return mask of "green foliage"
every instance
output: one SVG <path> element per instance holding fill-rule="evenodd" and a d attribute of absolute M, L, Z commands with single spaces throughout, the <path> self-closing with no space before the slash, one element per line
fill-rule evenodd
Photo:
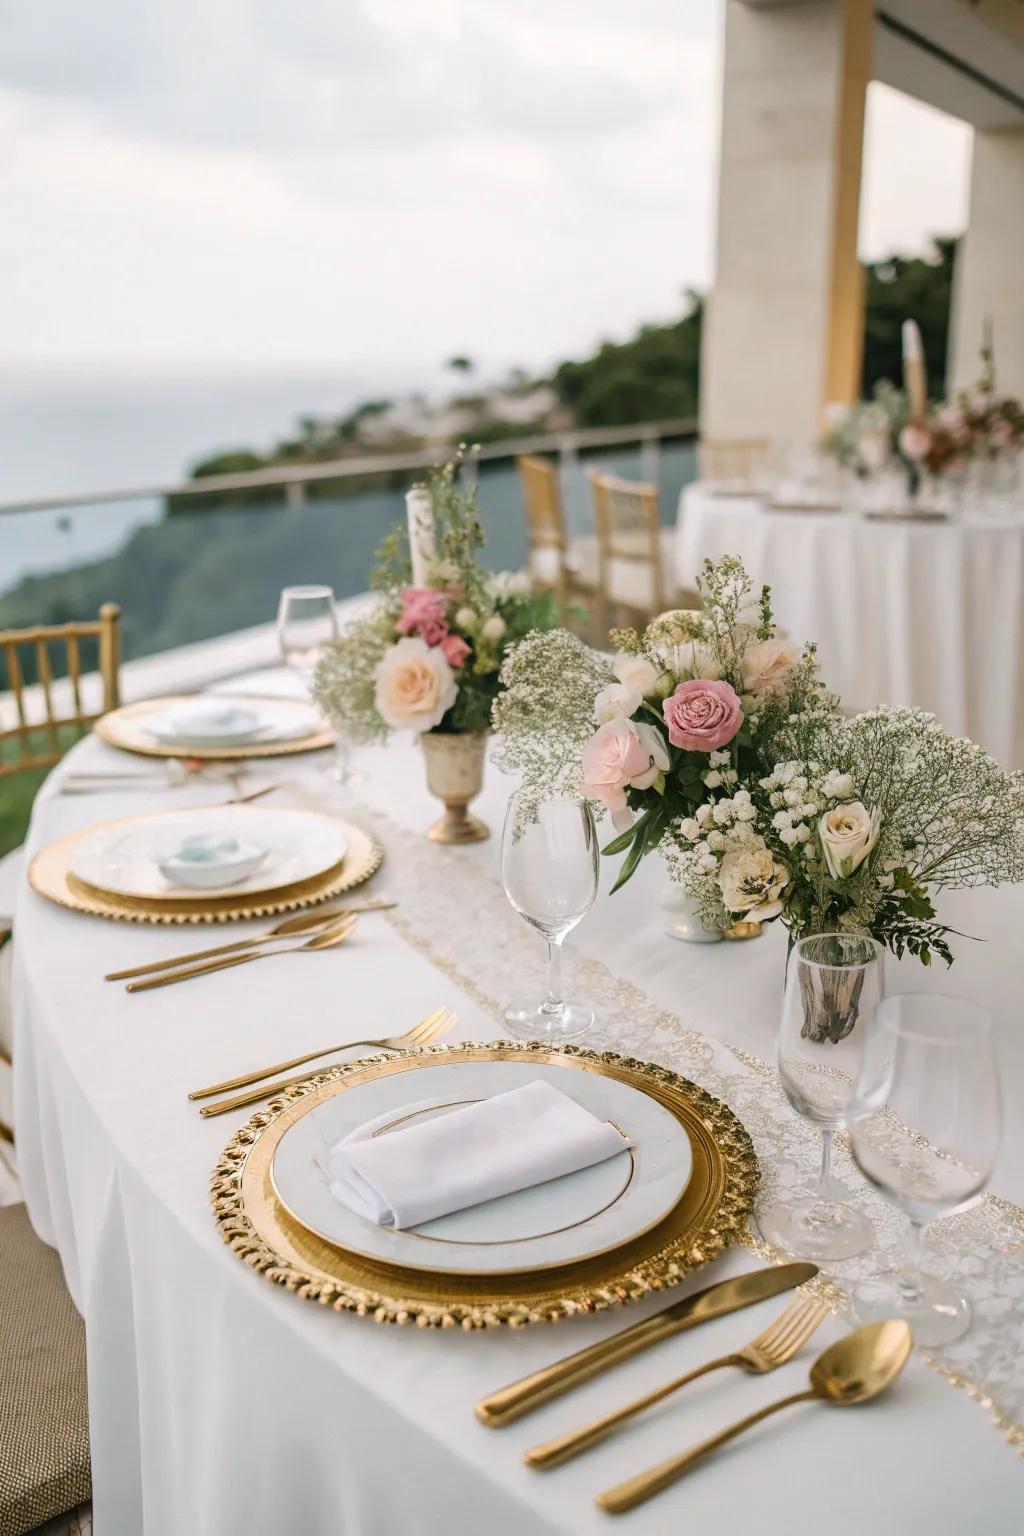
<path fill-rule="evenodd" d="M 680 319 L 665 325 L 643 325 L 631 340 L 621 343 L 604 342 L 592 357 L 578 362 L 565 361 L 555 369 L 551 382 L 578 426 L 602 426 L 697 416 L 699 363 L 704 303 L 698 294 L 689 292 L 689 311 Z"/>
<path fill-rule="evenodd" d="M 945 393 L 945 377 L 956 240 L 936 239 L 931 255 L 912 258 L 893 256 L 866 266 L 866 309 L 862 393 L 868 399 L 882 379 L 898 383 L 902 377 L 902 322 L 914 318 L 920 328 L 926 361 L 930 396 L 940 399 Z"/>

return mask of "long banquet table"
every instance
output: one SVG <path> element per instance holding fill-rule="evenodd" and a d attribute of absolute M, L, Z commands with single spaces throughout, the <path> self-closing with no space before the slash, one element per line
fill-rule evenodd
<path fill-rule="evenodd" d="M 932 711 L 949 731 L 974 738 L 1006 766 L 1024 768 L 1024 510 L 1017 517 L 966 514 L 955 523 L 868 520 L 853 513 L 773 510 L 761 498 L 718 494 L 700 481 L 683 489 L 676 528 L 676 571 L 679 582 L 690 589 L 706 558 L 741 555 L 756 585 L 771 584 L 776 617 L 800 643 L 816 641 L 824 679 L 853 709 L 883 705 L 916 706 Z"/>
<path fill-rule="evenodd" d="M 366 891 L 397 896 L 395 912 L 362 918 L 356 938 L 337 952 L 272 960 L 135 997 L 101 979 L 107 970 L 178 952 L 225 930 L 140 927 L 76 916 L 23 889 L 17 912 L 15 987 L 18 1151 L 33 1225 L 60 1252 L 71 1293 L 87 1321 L 96 1536 L 243 1536 L 288 1530 L 307 1536 L 603 1532 L 593 1494 L 801 1383 L 814 1348 L 772 1378 L 723 1373 L 568 1467 L 541 1474 L 522 1465 L 522 1450 L 753 1336 L 781 1309 L 774 1301 L 682 1335 L 501 1432 L 476 1423 L 472 1404 L 485 1393 L 666 1303 L 665 1296 L 549 1327 L 469 1333 L 389 1326 L 321 1308 L 269 1283 L 228 1251 L 214 1225 L 206 1186 L 219 1153 L 248 1111 L 203 1122 L 185 1099 L 188 1088 L 322 1043 L 405 1027 L 440 1003 L 458 1010 L 457 1040 L 500 1037 L 499 1005 L 515 983 L 541 982 L 542 944 L 508 909 L 496 877 L 499 834 L 509 783 L 492 767 L 478 808 L 496 835 L 476 848 L 438 849 L 420 835 L 438 809 L 425 792 L 420 752 L 399 744 L 359 753 L 361 807 L 339 806 L 382 838 L 386 864 Z M 935 1366 L 916 1358 L 887 1399 L 845 1415 L 812 1405 L 780 1418 L 623 1521 L 626 1531 L 719 1530 L 725 1523 L 771 1535 L 1019 1532 L 1024 1479 L 1003 1432 L 1024 1421 L 1020 1334 L 1024 1303 L 1024 1212 L 992 1200 L 935 1231 L 934 1254 L 973 1294 L 976 1327 Z M 751 1132 L 768 1184 L 810 1177 L 817 1141 L 786 1105 L 769 1068 L 785 946 L 777 930 L 747 945 L 681 946 L 663 936 L 662 874 L 652 861 L 622 893 L 602 896 L 575 936 L 575 985 L 596 1003 L 600 1020 L 585 1044 L 665 1061 L 727 1098 Z M 998 1195 L 1024 1200 L 1024 1132 L 1015 1110 L 1024 1086 L 1019 987 L 1024 890 L 967 893 L 949 904 L 949 917 L 988 942 L 966 943 L 952 979 L 893 964 L 894 988 L 953 986 L 991 1005 L 998 1016 L 1008 1109 L 1005 1148 L 992 1186 Z M 37 802 L 28 851 L 84 825 L 128 813 L 224 798 L 223 783 L 201 782 L 164 794 L 60 795 L 66 768 L 112 764 L 117 754 L 90 738 L 54 773 Z M 294 803 L 324 803 L 324 779 L 309 779 L 310 763 L 291 758 L 262 772 L 289 781 Z M 740 1247 L 684 1282 L 692 1290 L 767 1258 Z M 900 1227 L 865 1191 L 890 1252 Z M 874 1267 L 876 1256 L 834 1268 L 840 1283 Z M 843 1152 L 838 1172 L 851 1189 L 865 1189 Z M 830 1318 L 814 1346 L 845 1326 Z"/>

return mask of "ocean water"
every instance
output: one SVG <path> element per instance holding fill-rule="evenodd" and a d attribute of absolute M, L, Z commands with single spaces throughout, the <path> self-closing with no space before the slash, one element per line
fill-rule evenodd
<path fill-rule="evenodd" d="M 281 585 L 313 580 L 328 580 L 340 597 L 363 590 L 374 550 L 385 533 L 406 516 L 401 491 L 384 489 L 343 498 L 311 501 L 300 509 L 266 506 L 165 517 L 162 501 L 151 497 L 81 508 L 0 516 L 0 596 L 27 576 L 74 570 L 73 587 L 61 576 L 18 602 L 15 623 L 63 613 L 68 606 L 92 612 L 105 599 L 117 600 L 124 610 L 126 654 L 144 654 L 272 619 Z M 91 403 L 81 385 L 54 392 L 0 389 L 0 502 L 74 489 L 179 480 L 185 466 L 210 453 L 240 446 L 264 447 L 286 434 L 298 413 L 340 411 L 369 391 L 353 389 L 346 399 L 340 382 L 296 380 L 235 387 L 222 396 L 210 383 L 186 389 L 97 390 Z M 526 553 L 521 492 L 514 464 L 483 465 L 479 488 L 487 539 L 484 560 L 493 569 L 522 567 Z M 642 474 L 638 448 L 592 455 L 572 468 L 563 487 L 567 519 L 572 534 L 593 531 L 586 468 L 598 466 L 632 479 Z M 680 489 L 695 475 L 693 444 L 667 444 L 660 453 L 659 486 L 663 522 L 673 522 Z"/>

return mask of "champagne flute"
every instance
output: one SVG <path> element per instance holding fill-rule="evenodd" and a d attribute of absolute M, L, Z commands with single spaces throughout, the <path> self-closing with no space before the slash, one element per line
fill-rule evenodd
<path fill-rule="evenodd" d="M 784 1090 L 796 1112 L 822 1131 L 822 1157 L 817 1189 L 796 1199 L 777 1201 L 758 1212 L 758 1224 L 764 1237 L 775 1246 L 809 1260 L 842 1260 L 863 1252 L 873 1242 L 874 1230 L 866 1217 L 847 1202 L 831 1171 L 834 1133 L 844 1126 L 855 1092 L 863 1052 L 883 990 L 883 950 L 873 938 L 846 932 L 808 936 L 796 942 L 789 959 L 782 1020 L 777 1041 L 777 1063 Z"/>
<path fill-rule="evenodd" d="M 595 1014 L 589 1006 L 563 998 L 560 973 L 562 941 L 592 908 L 598 888 L 599 854 L 597 831 L 592 813 L 586 801 L 571 798 L 555 799 L 536 804 L 520 791 L 511 796 L 505 819 L 501 855 L 501 873 L 505 893 L 513 909 L 548 940 L 549 980 L 545 998 L 517 997 L 508 1005 L 504 1016 L 507 1029 L 517 1038 L 560 1042 L 579 1036 L 592 1026 Z"/>
<path fill-rule="evenodd" d="M 901 1270 L 866 1281 L 854 1294 L 854 1311 L 859 1322 L 899 1316 L 910 1322 L 916 1342 L 930 1348 L 947 1343 L 963 1334 L 970 1324 L 970 1304 L 943 1282 L 922 1271 L 922 1231 L 930 1220 L 963 1207 L 981 1193 L 992 1174 L 1000 1139 L 1000 1094 L 991 1015 L 964 999 L 940 994 L 904 994 L 882 1003 L 862 1061 L 855 1109 L 848 1122 L 853 1158 L 866 1177 L 909 1217 L 909 1231 Z"/>
<path fill-rule="evenodd" d="M 280 596 L 276 626 L 280 650 L 285 664 L 299 676 L 306 689 L 310 694 L 316 668 L 329 646 L 339 637 L 334 592 L 329 586 L 320 585 L 284 587 Z M 335 759 L 332 777 L 343 785 L 348 780 L 349 745 L 340 726 L 331 721 L 335 736 Z"/>

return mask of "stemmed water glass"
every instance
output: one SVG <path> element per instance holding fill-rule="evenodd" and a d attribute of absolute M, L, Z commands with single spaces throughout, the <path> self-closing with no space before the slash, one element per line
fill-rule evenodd
<path fill-rule="evenodd" d="M 854 1312 L 860 1322 L 900 1316 L 910 1323 L 917 1343 L 933 1348 L 959 1337 L 970 1324 L 969 1302 L 922 1270 L 922 1233 L 929 1220 L 960 1208 L 982 1192 L 992 1173 L 1000 1140 L 1000 1095 L 991 1016 L 982 1008 L 959 998 L 937 994 L 904 994 L 882 1003 L 863 1057 L 857 1092 L 857 1105 L 848 1122 L 853 1158 L 865 1176 L 907 1215 L 910 1226 L 901 1270 L 869 1280 L 854 1293 Z"/>
<path fill-rule="evenodd" d="M 782 1020 L 777 1041 L 777 1064 L 784 1090 L 795 1111 L 822 1131 L 822 1157 L 817 1189 L 794 1200 L 782 1199 L 758 1212 L 758 1225 L 767 1240 L 781 1249 L 811 1260 L 842 1260 L 863 1252 L 873 1242 L 874 1230 L 864 1214 L 847 1203 L 831 1172 L 834 1134 L 844 1126 L 854 1096 L 863 1052 L 883 991 L 883 949 L 872 937 L 834 932 L 806 937 L 796 943 L 789 958 Z"/>
<path fill-rule="evenodd" d="M 286 665 L 299 676 L 307 691 L 311 693 L 316 668 L 329 646 L 339 637 L 334 592 L 328 585 L 288 586 L 281 591 L 276 626 L 281 653 Z M 348 776 L 349 746 L 342 730 L 332 722 L 335 735 L 335 758 L 332 776 L 340 783 L 346 783 Z"/>
<path fill-rule="evenodd" d="M 563 998 L 560 973 L 562 941 L 592 908 L 598 888 L 599 853 L 597 829 L 588 803 L 574 798 L 554 799 L 536 804 L 520 791 L 511 796 L 505 819 L 501 855 L 502 880 L 507 898 L 515 911 L 544 936 L 548 943 L 549 975 L 547 995 L 542 999 L 518 996 L 510 1003 L 504 1015 L 507 1028 L 515 1038 L 563 1041 L 583 1034 L 594 1022 L 593 1010 L 586 1005 Z"/>

